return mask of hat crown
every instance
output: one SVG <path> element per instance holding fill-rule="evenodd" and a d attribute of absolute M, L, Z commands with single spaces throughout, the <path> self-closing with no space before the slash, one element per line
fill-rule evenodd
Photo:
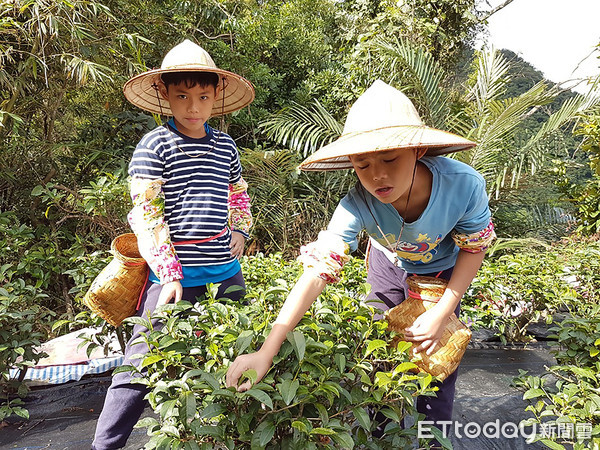
<path fill-rule="evenodd" d="M 377 80 L 358 98 L 349 111 L 344 127 L 343 134 L 362 132 L 388 127 L 409 126 L 422 126 L 423 123 L 416 109 L 408 97 L 404 94 L 381 80 Z"/>
<path fill-rule="evenodd" d="M 216 65 L 208 52 L 198 45 L 187 39 L 171 49 L 165 56 L 161 65 L 161 69 L 165 70 L 175 68 L 182 66 L 195 66 L 206 67 L 216 69 Z"/>

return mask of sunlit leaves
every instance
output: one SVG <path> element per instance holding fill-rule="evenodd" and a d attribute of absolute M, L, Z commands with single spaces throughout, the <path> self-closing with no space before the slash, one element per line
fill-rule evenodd
<path fill-rule="evenodd" d="M 260 126 L 271 139 L 300 153 L 305 157 L 312 153 L 319 148 L 331 142 L 340 136 L 342 132 L 342 125 L 315 99 L 313 104 L 307 107 L 294 103 L 261 123 Z"/>

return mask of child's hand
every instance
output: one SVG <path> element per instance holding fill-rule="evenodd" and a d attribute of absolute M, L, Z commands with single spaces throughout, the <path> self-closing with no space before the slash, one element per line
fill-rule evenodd
<path fill-rule="evenodd" d="M 182 293 L 183 289 L 180 281 L 176 280 L 175 281 L 169 282 L 163 285 L 157 303 L 157 307 L 168 303 L 173 299 L 175 304 L 180 301 L 182 297 Z"/>
<path fill-rule="evenodd" d="M 257 352 L 238 356 L 231 365 L 228 370 L 226 376 L 226 383 L 227 387 L 236 387 L 238 392 L 244 392 L 251 388 L 252 386 L 249 380 L 238 386 L 239 379 L 246 370 L 253 369 L 257 372 L 257 382 L 262 379 L 272 365 L 273 358 L 259 351 Z"/>
<path fill-rule="evenodd" d="M 232 232 L 231 235 L 230 249 L 232 256 L 233 256 L 239 259 L 243 254 L 244 250 L 245 242 L 245 237 L 241 233 L 237 232 Z"/>
<path fill-rule="evenodd" d="M 411 326 L 405 329 L 404 337 L 407 342 L 421 342 L 414 350 L 415 354 L 426 350 L 426 355 L 431 355 L 438 347 L 448 319 L 439 308 L 433 307 L 420 315 Z"/>

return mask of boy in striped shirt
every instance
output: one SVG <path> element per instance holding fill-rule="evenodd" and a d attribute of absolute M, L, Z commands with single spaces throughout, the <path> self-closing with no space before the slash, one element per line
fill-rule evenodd
<path fill-rule="evenodd" d="M 252 221 L 247 186 L 241 175 L 242 170 L 236 145 L 230 136 L 209 126 L 206 121 L 212 116 L 226 114 L 247 106 L 254 98 L 254 90 L 251 84 L 241 76 L 218 68 L 205 50 L 188 40 L 171 49 L 165 57 L 160 69 L 152 70 L 132 78 L 124 86 L 124 94 L 133 104 L 151 112 L 172 117 L 167 123 L 146 134 L 137 145 L 129 166 L 133 207 L 128 217 L 132 229 L 137 236 L 140 252 L 151 268 L 149 280 L 141 296 L 137 315 L 149 316 L 158 306 L 183 299 L 193 302 L 205 294 L 207 283 L 219 284 L 218 295 L 240 300 L 243 295 L 245 286 L 239 262 Z M 131 374 L 127 372 L 115 375 L 106 397 L 103 411 L 99 418 L 92 448 L 98 450 L 122 448 L 145 407 L 146 388 L 139 384 L 131 384 Z M 126 347 L 124 364 L 136 364 L 131 355 L 147 353 L 148 349 L 144 344 L 131 344 L 147 329 L 135 324 L 132 337 Z M 240 290 L 224 293 L 231 286 L 239 286 Z"/>

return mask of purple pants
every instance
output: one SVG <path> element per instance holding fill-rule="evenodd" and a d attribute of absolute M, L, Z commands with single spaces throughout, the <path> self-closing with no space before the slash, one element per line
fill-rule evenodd
<path fill-rule="evenodd" d="M 401 303 L 407 298 L 408 294 L 406 279 L 409 275 L 405 270 L 397 267 L 379 250 L 370 246 L 367 282 L 372 286 L 367 299 L 369 305 L 383 310 L 387 310 Z M 417 398 L 417 410 L 426 416 L 427 421 L 442 421 L 451 420 L 454 399 L 457 370 L 442 382 L 435 384 L 439 389 L 434 397 L 428 396 L 421 396 Z M 439 272 L 419 275 L 431 276 L 446 279 L 450 278 L 453 268 Z M 377 417 L 381 430 L 376 430 L 382 432 L 389 419 L 382 420 L 386 417 L 381 414 L 381 419 Z M 460 307 L 460 302 L 454 313 L 459 317 Z"/>
<path fill-rule="evenodd" d="M 130 383 L 131 377 L 130 372 L 122 372 L 113 376 L 112 382 L 107 392 L 103 409 L 98 420 L 94 439 L 92 446 L 92 450 L 101 450 L 116 449 L 124 447 L 134 427 L 148 403 L 143 399 L 149 390 L 144 385 Z M 226 297 L 239 302 L 245 293 L 245 284 L 242 273 L 240 270 L 236 275 L 220 283 L 217 298 Z M 136 315 L 148 318 L 146 312 L 150 310 L 151 314 L 155 309 L 162 286 L 154 283 L 149 283 L 143 293 L 140 308 Z M 134 361 L 130 357 L 136 354 L 146 354 L 149 350 L 146 343 L 132 344 L 141 334 L 149 331 L 144 327 L 136 324 L 133 329 L 133 335 L 126 345 L 124 365 L 133 365 Z M 182 299 L 194 303 L 198 297 L 202 297 L 206 292 L 206 286 L 199 287 L 184 287 Z M 225 290 L 231 286 L 240 286 L 244 289 L 225 294 Z M 152 322 L 155 329 L 160 329 L 161 325 L 155 318 Z"/>

